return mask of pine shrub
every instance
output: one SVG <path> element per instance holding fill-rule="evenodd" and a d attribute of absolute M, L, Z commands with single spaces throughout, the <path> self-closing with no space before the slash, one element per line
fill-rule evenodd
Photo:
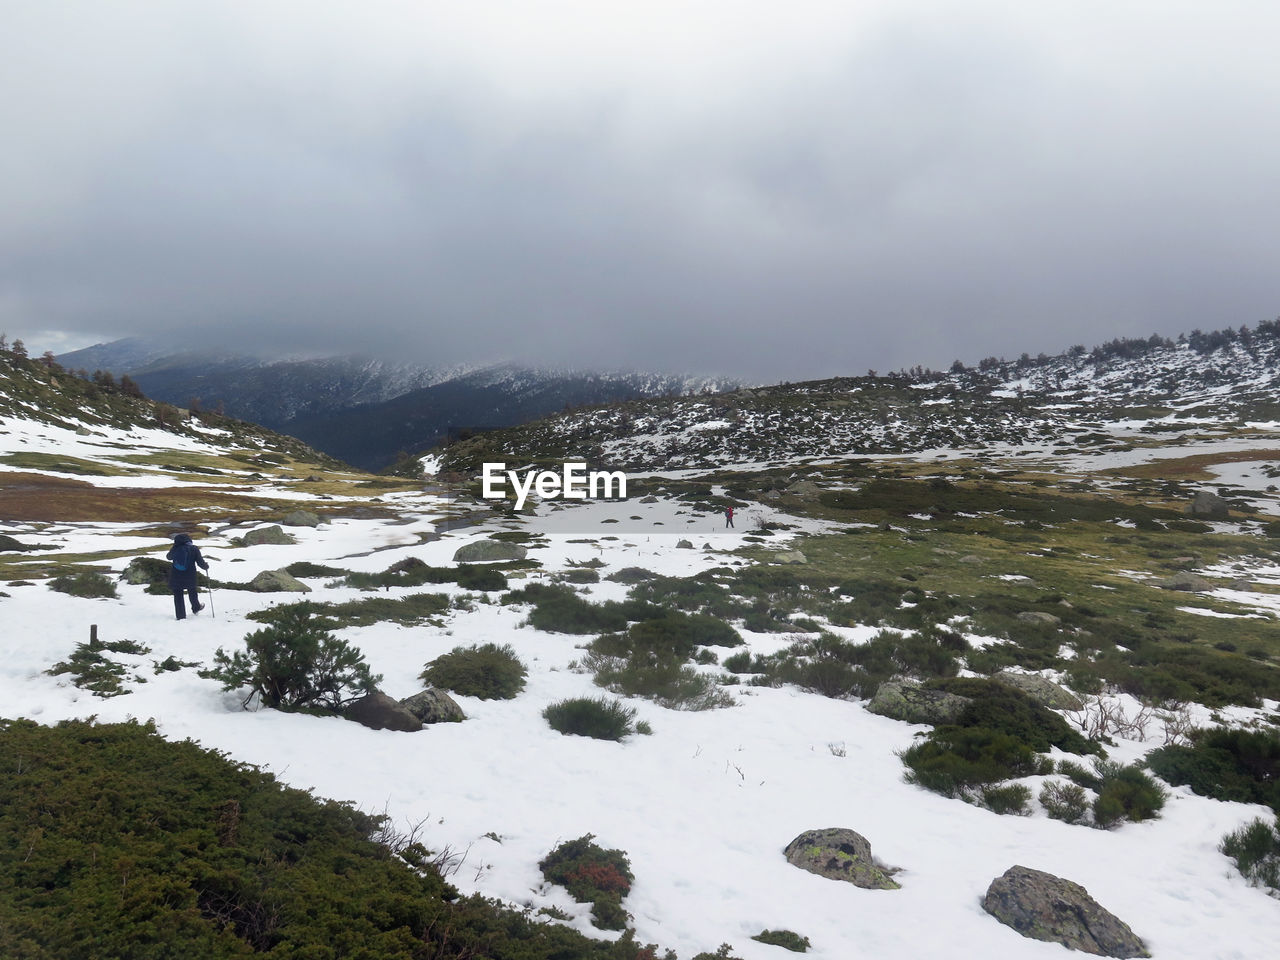
<path fill-rule="evenodd" d="M 1039 773 L 1041 761 L 1025 743 L 1007 733 L 980 727 L 943 726 L 935 729 L 924 739 L 901 752 L 900 756 L 907 769 L 905 780 L 946 796 L 971 799 L 978 787 Z"/>
<path fill-rule="evenodd" d="M 1149 767 L 1164 780 L 1174 785 L 1188 785 L 1198 794 L 1223 800 L 1265 804 L 1280 814 L 1280 735 L 1269 731 L 1233 729 L 1220 727 L 1192 732 L 1189 745 L 1170 745 L 1152 751 L 1147 760 Z"/>
<path fill-rule="evenodd" d="M 430 662 L 420 676 L 427 684 L 481 699 L 512 699 L 524 689 L 527 670 L 510 645 L 499 646 L 493 643 L 465 647 L 460 646 Z"/>
<path fill-rule="evenodd" d="M 565 699 L 549 705 L 542 713 L 552 728 L 563 734 L 583 736 L 599 739 L 618 741 L 633 732 L 633 723 L 636 713 L 635 709 L 627 707 L 618 700 L 604 697 Z"/>
<path fill-rule="evenodd" d="M 214 667 L 199 675 L 221 681 L 225 690 L 250 689 L 245 705 L 256 695 L 265 706 L 283 709 L 312 708 L 336 712 L 350 702 L 374 690 L 381 677 L 372 675 L 361 651 L 330 633 L 334 621 L 317 615 L 312 604 L 302 603 L 276 608 L 273 623 L 244 637 L 245 648 L 228 655 L 221 647 L 214 655 Z"/>

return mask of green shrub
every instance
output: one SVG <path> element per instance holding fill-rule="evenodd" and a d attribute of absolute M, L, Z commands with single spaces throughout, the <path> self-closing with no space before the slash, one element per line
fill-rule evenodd
<path fill-rule="evenodd" d="M 722 943 L 714 953 L 704 951 L 694 956 L 691 960 L 742 960 L 733 955 L 731 945 L 727 943 Z"/>
<path fill-rule="evenodd" d="M 600 577 L 598 570 L 589 568 L 577 568 L 563 571 L 556 577 L 559 581 L 572 584 L 590 584 L 600 582 Z"/>
<path fill-rule="evenodd" d="M 542 711 L 544 717 L 554 729 L 563 734 L 584 736 L 599 739 L 619 741 L 633 731 L 632 723 L 636 714 L 635 709 L 627 707 L 617 700 L 600 697 L 564 699 L 550 705 Z"/>
<path fill-rule="evenodd" d="M 580 838 L 559 844 L 538 864 L 543 876 L 549 881 L 564 887 L 577 902 L 592 904 L 593 923 L 604 929 L 624 929 L 627 918 L 620 901 L 629 891 L 634 880 L 628 859 L 622 850 L 602 848 L 594 843 L 594 835 L 588 833 Z"/>
<path fill-rule="evenodd" d="M 1095 791 L 1101 788 L 1102 782 L 1101 778 L 1096 772 L 1070 760 L 1063 759 L 1057 762 L 1057 771 L 1080 787 Z"/>
<path fill-rule="evenodd" d="M 1135 765 L 1123 766 L 1105 761 L 1097 761 L 1095 765 L 1102 780 L 1098 795 L 1093 804 L 1094 823 L 1105 830 L 1123 820 L 1140 821 L 1157 817 L 1166 800 L 1167 793 L 1156 781 Z"/>
<path fill-rule="evenodd" d="M 1274 895 L 1280 895 L 1280 817 L 1274 827 L 1260 818 L 1226 835 L 1220 843 L 1219 850 L 1234 861 L 1238 870 L 1253 886 L 1265 887 Z"/>
<path fill-rule="evenodd" d="M 501 571 L 489 566 L 479 565 L 460 564 L 456 569 L 456 581 L 459 587 L 467 590 L 480 591 L 495 591 L 506 590 L 508 586 L 508 579 Z"/>
<path fill-rule="evenodd" d="M 753 658 L 749 651 L 741 651 L 728 656 L 723 660 L 722 665 L 729 673 L 739 674 L 757 672 L 752 670 Z"/>
<path fill-rule="evenodd" d="M 773 930 L 765 929 L 750 939 L 763 943 L 782 947 L 793 952 L 805 952 L 810 948 L 811 944 L 808 937 L 801 936 L 789 930 Z"/>
<path fill-rule="evenodd" d="M 1265 804 L 1280 813 L 1280 734 L 1220 727 L 1192 732 L 1189 746 L 1171 745 L 1154 750 L 1148 755 L 1147 764 L 1161 778 L 1174 785 L 1188 785 L 1198 794 L 1224 800 Z"/>
<path fill-rule="evenodd" d="M 670 611 L 659 617 L 645 619 L 631 626 L 628 631 L 633 645 L 656 649 L 673 649 L 688 657 L 696 646 L 737 646 L 743 643 L 741 636 L 729 625 L 711 616 Z"/>
<path fill-rule="evenodd" d="M 645 697 L 669 709 L 696 711 L 731 706 L 735 703 L 731 695 L 720 689 L 715 679 L 688 666 L 680 656 L 644 650 L 634 650 L 622 657 L 593 651 L 584 660 L 584 665 L 593 675 L 596 684 L 616 694 Z"/>
<path fill-rule="evenodd" d="M 956 678 L 934 681 L 931 685 L 950 692 L 971 698 L 972 702 L 965 706 L 955 723 L 961 726 L 972 726 L 1000 730 L 1018 738 L 1035 752 L 1047 752 L 1052 745 L 1067 752 L 1079 754 L 1100 752 L 1100 746 L 1071 728 L 1061 716 L 1033 700 L 1021 691 L 1006 685 L 979 678 Z"/>
<path fill-rule="evenodd" d="M 946 796 L 970 799 L 978 787 L 1020 777 L 1033 775 L 1040 771 L 1040 761 L 1033 750 L 1017 738 L 1003 732 L 979 727 L 942 726 L 934 729 L 928 736 L 899 754 L 907 770 L 905 780 Z"/>
<path fill-rule="evenodd" d="M 0 721 L 0 756 L 25 759 L 0 780 L 0 834 L 12 840 L 0 878 L 0 956 L 38 960 L 105 957 L 197 957 L 218 960 L 257 955 L 336 960 L 341 957 L 375 957 L 379 960 L 484 957 L 517 960 L 653 960 L 657 953 L 626 935 L 610 944 L 477 896 L 461 898 L 432 865 L 421 844 L 405 846 L 385 829 L 385 819 L 281 785 L 272 775 L 186 741 L 162 739 L 151 725 L 69 722 L 47 727 L 30 721 Z"/>
<path fill-rule="evenodd" d="M 1039 794 L 1039 800 L 1050 818 L 1061 820 L 1070 824 L 1082 824 L 1088 819 L 1089 801 L 1085 789 L 1076 783 L 1063 783 L 1055 781 L 1047 781 Z"/>
<path fill-rule="evenodd" d="M 333 621 L 316 614 L 311 604 L 301 603 L 276 609 L 273 623 L 244 637 L 245 648 L 228 655 L 221 647 L 214 655 L 214 667 L 199 675 L 221 681 L 225 690 L 250 689 L 244 701 L 246 706 L 256 694 L 265 706 L 284 709 L 311 708 L 336 711 L 355 699 L 374 691 L 381 676 L 372 676 L 361 652 L 330 633 Z"/>
<path fill-rule="evenodd" d="M 104 574 L 94 571 L 81 571 L 76 573 L 63 575 L 51 579 L 48 584 L 49 589 L 82 598 L 118 598 L 115 582 Z"/>
<path fill-rule="evenodd" d="M 485 699 L 512 699 L 524 688 L 527 670 L 511 646 L 487 643 L 464 648 L 460 646 L 430 662 L 420 676 L 426 683 L 464 695 Z"/>
<path fill-rule="evenodd" d="M 977 797 L 980 804 L 995 813 L 1003 815 L 1010 814 L 1025 816 L 1030 814 L 1031 791 L 1026 785 L 1018 783 L 986 785 L 978 787 Z"/>
<path fill-rule="evenodd" d="M 644 568 L 636 567 L 625 567 L 607 576 L 607 580 L 631 585 L 655 579 L 658 575 Z"/>

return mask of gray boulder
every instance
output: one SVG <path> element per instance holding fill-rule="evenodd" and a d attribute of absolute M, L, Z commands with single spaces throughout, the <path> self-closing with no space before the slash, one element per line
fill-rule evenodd
<path fill-rule="evenodd" d="M 972 699 L 944 691 L 924 687 L 913 681 L 896 679 L 882 683 L 869 703 L 867 708 L 870 712 L 905 722 L 938 725 L 954 723 Z"/>
<path fill-rule="evenodd" d="M 421 692 L 399 701 L 401 705 L 423 724 L 446 722 L 460 722 L 466 719 L 465 714 L 455 700 L 444 691 L 433 688 L 427 688 Z"/>
<path fill-rule="evenodd" d="M 400 703 L 393 698 L 381 692 L 374 692 L 348 705 L 342 714 L 345 718 L 376 730 L 385 729 L 406 732 L 415 732 L 422 729 L 423 723 Z"/>
<path fill-rule="evenodd" d="M 1169 590 L 1203 593 L 1211 591 L 1215 588 L 1214 584 L 1204 578 L 1192 573 L 1184 571 L 1176 574 L 1171 578 L 1159 584 L 1163 588 Z"/>
<path fill-rule="evenodd" d="M 522 560 L 527 557 L 527 549 L 520 545 L 497 540 L 487 539 L 464 545 L 454 552 L 453 560 L 457 562 L 480 562 Z"/>
<path fill-rule="evenodd" d="M 886 870 L 873 859 L 869 842 L 866 838 L 852 830 L 840 827 L 804 831 L 783 850 L 789 863 L 800 868 L 830 879 L 845 881 L 865 889 L 898 889 L 899 885 L 891 879 Z"/>
<path fill-rule="evenodd" d="M 792 550 L 788 551 L 782 551 L 774 554 L 773 561 L 777 563 L 792 565 L 804 564 L 808 562 L 804 554 L 797 550 Z"/>
<path fill-rule="evenodd" d="M 1025 937 L 1059 944 L 1094 955 L 1121 958 L 1150 957 L 1143 941 L 1134 934 L 1130 927 L 1098 904 L 1082 886 L 1048 873 L 1021 866 L 1014 866 L 992 882 L 982 903 L 984 910 Z"/>
<path fill-rule="evenodd" d="M 250 589 L 256 592 L 266 593 L 277 592 L 288 592 L 307 593 L 311 592 L 311 588 L 294 577 L 284 570 L 269 570 L 260 572 L 250 583 Z"/>
<path fill-rule="evenodd" d="M 1073 711 L 1083 709 L 1083 703 L 1072 693 L 1058 684 L 1039 675 L 1019 673 L 1007 670 L 1003 670 L 991 676 L 994 681 L 1016 688 L 1026 694 L 1033 700 L 1051 709 Z"/>
<path fill-rule="evenodd" d="M 1017 619 L 1022 622 L 1052 625 L 1057 625 L 1061 623 L 1061 618 L 1055 615 L 1046 612 L 1036 611 L 1024 611 L 1017 614 Z"/>
<path fill-rule="evenodd" d="M 676 548 L 681 549 L 694 549 L 692 542 L 686 539 L 681 539 L 676 543 Z"/>
<path fill-rule="evenodd" d="M 299 509 L 288 514 L 281 519 L 281 523 L 286 526 L 299 527 L 318 527 L 321 521 L 319 516 L 309 511 Z"/>
<path fill-rule="evenodd" d="M 290 545 L 296 542 L 292 536 L 284 532 L 279 525 L 272 525 L 267 527 L 247 532 L 242 539 L 246 546 L 267 544 L 268 545 Z"/>
<path fill-rule="evenodd" d="M 167 561 L 158 558 L 146 557 L 134 557 L 126 567 L 121 576 L 126 583 L 136 585 L 167 582 L 170 565 Z"/>
<path fill-rule="evenodd" d="M 1206 519 L 1226 519 L 1229 514 L 1230 505 L 1226 500 L 1212 493 L 1201 491 L 1194 496 L 1191 502 L 1186 508 L 1186 512 L 1191 516 Z"/>

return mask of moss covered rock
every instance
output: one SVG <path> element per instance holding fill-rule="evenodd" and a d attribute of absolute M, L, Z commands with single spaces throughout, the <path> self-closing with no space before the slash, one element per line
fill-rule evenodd
<path fill-rule="evenodd" d="M 908 680 L 896 679 L 884 682 L 877 689 L 867 708 L 870 712 L 906 722 L 939 725 L 955 723 L 966 706 L 971 702 L 971 698 L 937 689 L 927 688 Z"/>
<path fill-rule="evenodd" d="M 898 889 L 900 885 L 891 879 L 886 869 L 873 859 L 869 841 L 859 833 L 845 828 L 827 828 L 806 831 L 794 839 L 784 850 L 788 862 L 800 868 L 830 879 L 845 881 L 864 889 Z"/>

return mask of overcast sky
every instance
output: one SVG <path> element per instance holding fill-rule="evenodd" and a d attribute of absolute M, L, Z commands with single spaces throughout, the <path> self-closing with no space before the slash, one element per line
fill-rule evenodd
<path fill-rule="evenodd" d="M 1251 324 L 1280 315 L 1280 4 L 1261 2 L 988 2 L 554 2 L 178 0 L 0 0 L 0 330 L 54 350 L 123 336 L 187 331 L 230 347 L 305 352 L 363 351 L 441 363 L 504 357 L 542 363 L 726 373 L 765 381 L 1061 350 L 1117 337 Z"/>

